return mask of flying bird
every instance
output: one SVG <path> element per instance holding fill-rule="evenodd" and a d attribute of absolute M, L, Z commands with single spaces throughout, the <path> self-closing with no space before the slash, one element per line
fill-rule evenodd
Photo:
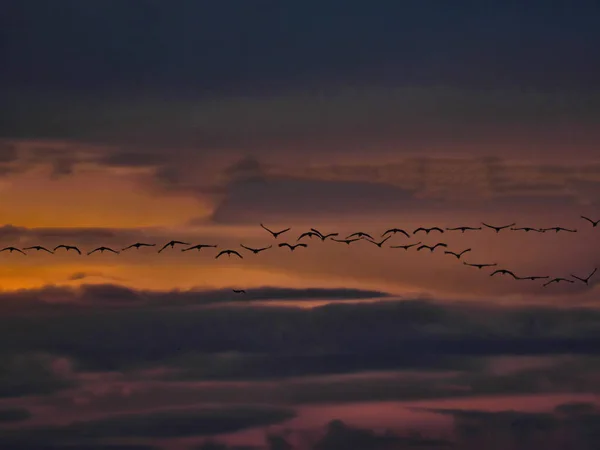
<path fill-rule="evenodd" d="M 291 245 L 288 243 L 282 243 L 278 245 L 280 246 L 278 247 L 282 247 L 286 246 L 289 247 L 290 251 L 294 251 L 296 247 L 302 247 L 307 248 L 307 244 L 302 243 L 298 243 L 293 245 Z"/>
<path fill-rule="evenodd" d="M 513 223 L 508 225 L 498 227 L 481 222 L 483 223 L 481 224 L 491 229 L 494 229 L 496 232 L 497 233 L 503 229 L 509 228 L 514 226 L 517 223 Z"/>
<path fill-rule="evenodd" d="M 149 247 L 153 247 L 157 245 L 156 244 L 152 244 L 137 242 L 122 249 L 121 251 L 125 251 L 129 249 L 134 248 L 138 249 L 143 246 Z"/>
<path fill-rule="evenodd" d="M 349 239 L 353 237 L 364 238 L 373 239 L 373 237 L 367 233 L 361 232 L 357 232 L 355 233 L 351 234 L 345 238 L 348 239 Z"/>
<path fill-rule="evenodd" d="M 478 264 L 463 262 L 464 265 L 469 266 L 475 267 L 479 269 L 481 269 L 484 267 L 492 267 L 497 266 L 497 263 L 487 264 Z"/>
<path fill-rule="evenodd" d="M 87 253 L 87 255 L 91 255 L 91 254 L 96 252 L 99 251 L 102 253 L 105 251 L 108 251 L 117 254 L 119 254 L 119 252 L 107 247 L 101 246 Z"/>
<path fill-rule="evenodd" d="M 458 253 L 451 251 L 446 251 L 443 253 L 448 254 L 455 256 L 457 259 L 461 259 L 460 258 L 464 253 L 469 252 L 473 249 L 469 248 L 468 248 L 459 253 Z"/>
<path fill-rule="evenodd" d="M 40 245 L 36 246 L 33 246 L 22 249 L 25 250 L 30 250 L 45 251 L 49 253 L 54 254 L 54 252 L 42 246 L 38 246 Z"/>
<path fill-rule="evenodd" d="M 195 249 L 199 251 L 203 248 L 217 248 L 217 245 L 202 244 L 198 244 L 181 250 L 183 252 L 189 251 Z"/>
<path fill-rule="evenodd" d="M 439 231 L 440 233 L 444 233 L 444 232 L 441 228 L 437 227 L 433 227 L 429 228 L 420 227 L 413 231 L 413 235 L 420 231 L 423 231 L 427 233 L 425 234 L 429 234 L 432 231 Z"/>
<path fill-rule="evenodd" d="M 540 233 L 545 232 L 543 231 L 545 230 L 536 228 L 528 227 L 521 227 L 517 228 L 509 228 L 513 231 L 523 231 L 527 232 L 534 231 Z"/>
<path fill-rule="evenodd" d="M 342 243 L 346 243 L 348 245 L 353 242 L 361 240 L 360 238 L 348 239 L 338 239 L 332 238 L 332 240 L 338 242 Z"/>
<path fill-rule="evenodd" d="M 331 233 L 326 235 L 313 228 L 311 228 L 311 231 L 318 234 L 318 237 L 320 237 L 322 241 L 323 241 L 329 237 L 339 236 L 339 233 Z"/>
<path fill-rule="evenodd" d="M 571 274 L 571 278 L 572 277 L 586 284 L 587 285 L 590 278 L 596 273 L 597 269 L 596 267 L 586 278 L 582 278 L 575 275 Z"/>
<path fill-rule="evenodd" d="M 481 227 L 472 227 L 463 226 L 459 227 L 451 228 L 446 228 L 446 230 L 451 231 L 460 231 L 463 233 L 468 230 L 480 230 L 483 228 Z"/>
<path fill-rule="evenodd" d="M 539 279 L 547 279 L 551 277 L 547 276 L 527 276 L 525 277 L 517 277 L 518 280 L 531 280 L 533 281 Z"/>
<path fill-rule="evenodd" d="M 561 227 L 552 227 L 550 228 L 546 228 L 542 229 L 543 232 L 550 231 L 554 231 L 557 233 L 560 231 L 564 231 L 574 233 L 578 231 L 575 229 L 569 229 Z"/>
<path fill-rule="evenodd" d="M 186 243 L 181 241 L 172 240 L 164 245 L 158 252 L 159 253 L 160 253 L 165 249 L 170 246 L 173 249 L 175 244 L 187 245 L 191 245 L 190 243 Z"/>
<path fill-rule="evenodd" d="M 241 294 L 246 294 L 246 291 L 242 289 L 238 290 L 234 289 L 232 289 L 233 292 L 238 294 L 243 293 Z"/>
<path fill-rule="evenodd" d="M 422 243 L 421 242 L 420 240 L 419 242 L 411 244 L 403 245 L 390 246 L 390 248 L 402 248 L 406 250 L 407 250 L 410 248 L 418 245 Z"/>
<path fill-rule="evenodd" d="M 552 283 L 559 283 L 562 281 L 568 282 L 570 283 L 574 283 L 574 281 L 566 279 L 567 278 L 562 278 L 558 277 L 560 278 L 555 278 L 551 280 L 544 284 L 543 283 L 543 287 L 547 286 Z"/>
<path fill-rule="evenodd" d="M 261 223 L 260 226 L 271 234 L 272 234 L 274 238 L 277 238 L 279 235 L 288 231 L 292 229 L 291 228 L 287 228 L 277 232 L 275 232 L 271 230 L 266 227 Z"/>
<path fill-rule="evenodd" d="M 215 259 L 219 258 L 221 255 L 226 254 L 227 254 L 229 258 L 232 254 L 238 255 L 237 256 L 242 259 L 243 259 L 242 255 L 237 252 L 238 251 L 232 250 L 222 250 L 215 258 Z"/>
<path fill-rule="evenodd" d="M 595 221 L 589 218 L 584 216 L 579 216 L 583 219 L 591 223 L 592 225 L 592 227 L 597 227 L 600 222 L 600 219 L 599 219 Z"/>
<path fill-rule="evenodd" d="M 387 240 L 391 238 L 391 236 L 389 236 L 379 242 L 377 242 L 371 239 L 365 239 L 368 241 L 376 245 L 380 248 L 382 248 L 382 244 L 386 242 Z"/>
<path fill-rule="evenodd" d="M 259 248 L 257 249 L 248 247 L 243 245 L 244 244 L 240 244 L 241 247 L 254 253 L 255 254 L 257 254 L 268 249 L 272 248 L 272 245 L 268 246 L 269 247 Z"/>
<path fill-rule="evenodd" d="M 494 276 L 496 274 L 507 275 L 511 275 L 514 279 L 518 280 L 519 279 L 512 271 L 504 269 L 499 269 L 501 270 L 496 270 L 490 274 L 490 276 Z"/>
<path fill-rule="evenodd" d="M 316 237 L 321 238 L 321 235 L 312 231 L 310 231 L 308 232 L 303 233 L 298 237 L 297 241 L 299 241 L 303 238 L 306 237 L 310 237 L 308 238 L 312 239 L 312 237 Z"/>
<path fill-rule="evenodd" d="M 392 228 L 384 232 L 381 236 L 382 237 L 390 233 L 394 234 L 399 233 L 404 234 L 405 236 L 410 238 L 410 235 L 405 230 L 396 228 Z"/>
<path fill-rule="evenodd" d="M 75 246 L 65 245 L 61 244 L 54 248 L 54 252 L 56 252 L 56 250 L 60 248 L 64 248 L 66 251 L 73 250 L 80 254 L 81 256 L 81 252 L 79 248 Z"/>
<path fill-rule="evenodd" d="M 15 251 L 22 253 L 24 255 L 26 255 L 26 253 L 19 249 L 11 246 L 12 247 L 7 247 L 0 250 L 0 252 L 8 251 L 11 253 L 13 253 Z"/>
<path fill-rule="evenodd" d="M 432 252 L 438 247 L 446 247 L 448 246 L 444 243 L 438 243 L 433 246 L 426 245 L 422 245 L 417 248 L 417 251 L 419 251 L 425 248 L 429 249 L 431 253 Z"/>

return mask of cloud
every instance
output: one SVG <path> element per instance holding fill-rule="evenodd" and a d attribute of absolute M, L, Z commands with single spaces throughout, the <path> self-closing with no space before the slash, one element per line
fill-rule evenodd
<path fill-rule="evenodd" d="M 23 408 L 14 408 L 10 409 L 0 409 L 0 423 L 19 422 L 27 420 L 31 418 L 32 416 L 31 412 L 27 409 Z"/>

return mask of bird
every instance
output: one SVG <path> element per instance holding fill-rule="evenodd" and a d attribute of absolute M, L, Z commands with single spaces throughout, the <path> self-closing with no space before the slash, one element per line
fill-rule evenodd
<path fill-rule="evenodd" d="M 254 253 L 255 254 L 257 254 L 268 249 L 272 248 L 272 245 L 269 246 L 264 248 L 257 248 L 259 249 L 252 248 L 245 246 L 242 244 L 240 244 L 241 247 L 246 249 Z"/>
<path fill-rule="evenodd" d="M 404 234 L 405 236 L 410 238 L 410 235 L 405 230 L 396 228 L 392 228 L 384 232 L 381 236 L 382 237 L 390 233 L 394 234 L 399 233 Z"/>
<path fill-rule="evenodd" d="M 130 245 L 122 249 L 121 251 L 125 251 L 129 249 L 134 248 L 138 249 L 143 246 L 152 247 L 156 246 L 156 244 L 152 244 L 137 242 L 137 243 Z"/>
<path fill-rule="evenodd" d="M 332 238 L 332 240 L 338 242 L 342 243 L 346 243 L 348 245 L 353 242 L 361 240 L 360 238 L 348 239 L 338 239 Z"/>
<path fill-rule="evenodd" d="M 278 245 L 280 246 L 278 247 L 282 247 L 286 246 L 289 247 L 290 251 L 294 251 L 296 247 L 302 247 L 307 248 L 307 244 L 301 243 L 291 245 L 288 243 L 282 243 Z"/>
<path fill-rule="evenodd" d="M 319 234 L 312 231 L 310 231 L 308 232 L 303 233 L 298 237 L 297 241 L 300 241 L 302 238 L 307 237 L 311 238 L 312 240 L 312 237 L 321 237 Z"/>
<path fill-rule="evenodd" d="M 238 294 L 243 293 L 241 294 L 246 294 L 246 291 L 242 289 L 238 290 L 234 289 L 232 289 L 233 292 Z"/>
<path fill-rule="evenodd" d="M 468 248 L 459 253 L 456 253 L 452 251 L 446 251 L 443 253 L 448 254 L 455 256 L 457 259 L 461 259 L 460 258 L 464 253 L 469 252 L 473 249 L 469 248 Z"/>
<path fill-rule="evenodd" d="M 411 244 L 404 245 L 390 246 L 390 248 L 402 248 L 406 250 L 407 250 L 410 248 L 418 245 L 422 243 L 421 242 L 420 240 L 419 242 Z"/>
<path fill-rule="evenodd" d="M 353 238 L 351 237 L 366 238 L 373 239 L 373 237 L 367 233 L 361 232 L 357 232 L 347 236 L 346 239 Z"/>
<path fill-rule="evenodd" d="M 54 252 L 42 246 L 36 245 L 38 246 L 33 246 L 22 249 L 25 250 L 30 250 L 45 251 L 49 253 L 54 254 Z"/>
<path fill-rule="evenodd" d="M 483 228 L 481 227 L 472 227 L 463 226 L 459 227 L 451 228 L 446 228 L 446 230 L 451 231 L 460 231 L 463 233 L 468 230 L 480 230 Z"/>
<path fill-rule="evenodd" d="M 599 219 L 595 221 L 589 218 L 584 216 L 579 216 L 583 219 L 591 223 L 592 225 L 592 227 L 597 227 L 600 222 L 600 219 Z"/>
<path fill-rule="evenodd" d="M 558 277 L 560 278 L 555 278 L 543 284 L 543 287 L 547 286 L 552 283 L 559 283 L 562 281 L 568 282 L 570 283 L 574 283 L 574 281 L 566 279 L 567 278 L 562 278 Z"/>
<path fill-rule="evenodd" d="M 379 242 L 377 242 L 371 239 L 365 239 L 368 241 L 376 245 L 380 248 L 382 248 L 382 244 L 386 242 L 387 240 L 391 238 L 391 236 L 386 237 L 386 238 Z"/>
<path fill-rule="evenodd" d="M 238 257 L 243 259 L 242 255 L 237 252 L 238 251 L 232 250 L 222 250 L 215 258 L 215 259 L 219 258 L 221 255 L 226 254 L 227 254 L 229 258 L 232 254 L 234 254 L 238 256 Z"/>
<path fill-rule="evenodd" d="M 439 246 L 440 247 L 446 247 L 448 246 L 444 243 L 438 243 L 433 246 L 423 245 L 422 245 L 417 248 L 417 251 L 419 251 L 425 248 L 429 249 L 431 253 L 432 252 Z"/>
<path fill-rule="evenodd" d="M 429 234 L 432 231 L 439 231 L 440 233 L 444 233 L 444 232 L 441 228 L 437 227 L 428 228 L 420 227 L 413 231 L 413 235 L 420 231 L 423 231 L 427 233 L 425 234 Z"/>
<path fill-rule="evenodd" d="M 181 241 L 172 240 L 164 245 L 158 252 L 159 253 L 160 253 L 166 248 L 170 246 L 173 249 L 175 244 L 187 245 L 191 245 L 190 243 L 186 243 Z"/>
<path fill-rule="evenodd" d="M 75 246 L 65 245 L 61 244 L 54 248 L 54 252 L 56 252 L 56 250 L 60 248 L 64 248 L 66 251 L 73 250 L 80 254 L 81 256 L 81 252 L 79 248 Z"/>
<path fill-rule="evenodd" d="M 564 231 L 574 233 L 578 231 L 575 229 L 569 229 L 561 227 L 552 227 L 550 228 L 546 228 L 542 229 L 543 232 L 550 231 L 554 231 L 557 233 L 560 231 Z"/>
<path fill-rule="evenodd" d="M 198 244 L 181 250 L 183 252 L 189 251 L 195 249 L 199 251 L 203 248 L 217 248 L 217 245 L 202 244 Z"/>
<path fill-rule="evenodd" d="M 487 224 L 482 222 L 482 225 L 495 230 L 498 234 L 500 230 L 512 227 L 517 224 L 515 223 L 514 223 L 507 225 L 498 227 Z"/>
<path fill-rule="evenodd" d="M 261 223 L 260 226 L 271 234 L 272 234 L 274 238 L 277 238 L 279 235 L 288 231 L 292 229 L 291 228 L 287 228 L 277 232 L 274 232 L 266 227 Z"/>
<path fill-rule="evenodd" d="M 339 233 L 331 233 L 326 235 L 313 228 L 311 228 L 311 231 L 318 234 L 318 237 L 320 237 L 322 241 L 323 241 L 329 237 L 339 236 Z"/>
<path fill-rule="evenodd" d="M 571 274 L 571 278 L 572 277 L 586 284 L 587 285 L 590 278 L 596 273 L 597 269 L 596 267 L 586 278 L 582 278 L 575 275 Z"/>
<path fill-rule="evenodd" d="M 24 255 L 26 255 L 26 253 L 19 249 L 11 246 L 12 247 L 7 247 L 0 250 L 0 252 L 8 251 L 11 253 L 13 253 L 15 251 L 22 253 Z"/>
<path fill-rule="evenodd" d="M 518 228 L 509 228 L 513 231 L 523 231 L 527 232 L 534 231 L 540 233 L 545 232 L 541 229 L 529 227 L 520 227 Z"/>
<path fill-rule="evenodd" d="M 497 266 L 497 263 L 485 264 L 478 264 L 463 262 L 464 265 L 469 266 L 475 267 L 479 269 L 481 269 L 484 267 L 492 267 Z"/>
<path fill-rule="evenodd" d="M 504 269 L 499 269 L 501 270 L 496 270 L 490 274 L 490 276 L 494 276 L 495 274 L 510 275 L 515 279 L 519 279 L 512 271 Z"/>
<path fill-rule="evenodd" d="M 87 253 L 87 255 L 91 255 L 91 254 L 96 252 L 99 251 L 102 253 L 105 251 L 108 251 L 117 254 L 119 254 L 119 252 L 107 247 L 101 246 Z"/>
<path fill-rule="evenodd" d="M 546 279 L 551 278 L 548 276 L 528 276 L 524 277 L 517 277 L 518 280 L 532 280 L 542 279 Z"/>

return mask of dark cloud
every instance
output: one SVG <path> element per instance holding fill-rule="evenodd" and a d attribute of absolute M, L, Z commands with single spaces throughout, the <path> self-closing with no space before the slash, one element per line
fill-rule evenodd
<path fill-rule="evenodd" d="M 169 158 L 167 154 L 150 153 L 151 152 L 124 150 L 117 150 L 110 153 L 97 161 L 100 163 L 108 166 L 127 167 L 149 167 L 162 165 L 169 161 Z"/>
<path fill-rule="evenodd" d="M 0 423 L 15 422 L 19 422 L 27 420 L 33 416 L 29 410 L 22 408 L 14 408 L 12 409 L 0 409 Z"/>

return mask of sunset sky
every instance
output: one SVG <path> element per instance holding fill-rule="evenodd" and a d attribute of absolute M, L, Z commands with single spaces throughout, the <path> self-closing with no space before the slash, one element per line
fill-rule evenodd
<path fill-rule="evenodd" d="M 469 449 L 595 449 L 600 437 L 600 272 L 581 283 L 600 263 L 600 228 L 581 218 L 600 219 L 600 6 L 585 0 L 560 7 L 549 2 L 335 1 L 221 1 L 4 0 L 0 14 L 0 248 L 75 245 L 83 252 L 0 252 L 0 447 L 8 449 L 318 450 Z M 346 244 L 312 237 L 293 252 L 276 244 L 295 241 L 312 227 L 341 238 L 362 230 L 378 240 L 388 228 L 404 228 L 412 237 L 395 234 L 380 247 L 363 240 Z M 412 234 L 417 227 L 482 227 L 482 222 L 498 226 L 574 229 L 578 232 L 477 231 Z M 156 252 L 171 239 L 218 247 L 182 252 L 182 245 Z M 86 253 L 102 245 L 118 250 L 137 242 L 156 245 L 117 253 Z M 506 268 L 521 276 L 550 276 L 533 282 L 489 273 Z M 389 246 L 446 243 L 433 252 Z M 237 250 L 244 258 L 214 256 L 226 249 Z M 259 225 L 275 230 L 292 228 L 275 239 Z M 256 248 L 274 246 L 256 256 L 239 245 Z M 480 270 L 462 262 L 498 264 Z M 542 285 L 556 276 L 574 281 Z M 469 250 L 459 259 L 443 252 Z"/>

